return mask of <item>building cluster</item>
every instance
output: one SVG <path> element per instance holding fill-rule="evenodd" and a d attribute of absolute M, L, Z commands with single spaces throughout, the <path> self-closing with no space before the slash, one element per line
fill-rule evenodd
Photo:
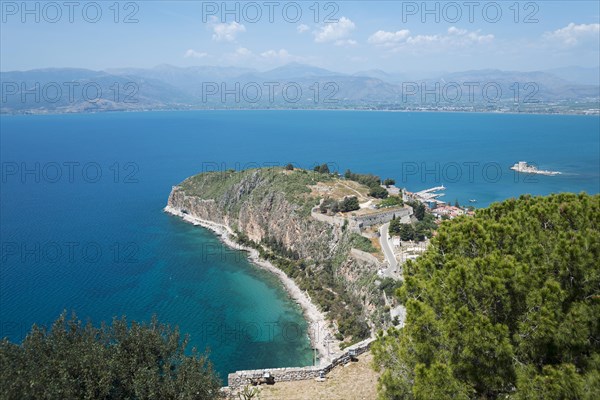
<path fill-rule="evenodd" d="M 469 212 L 459 207 L 443 204 L 445 205 L 439 205 L 430 212 L 438 218 L 443 218 L 441 217 L 446 216 L 451 219 L 459 216 L 468 214 Z"/>

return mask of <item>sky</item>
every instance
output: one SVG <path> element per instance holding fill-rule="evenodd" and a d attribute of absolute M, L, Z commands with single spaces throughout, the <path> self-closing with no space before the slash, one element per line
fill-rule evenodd
<path fill-rule="evenodd" d="M 72 67 L 98 70 L 127 67 L 148 68 L 163 64 L 186 67 L 200 65 L 245 67 L 267 70 L 292 62 L 304 63 L 346 73 L 377 69 L 389 72 L 448 72 L 488 68 L 508 70 L 530 71 L 572 66 L 597 67 L 600 63 L 600 2 L 596 1 L 400 1 L 241 1 L 237 2 L 207 1 L 10 1 L 0 0 L 0 70 L 5 71 L 57 67 Z"/>

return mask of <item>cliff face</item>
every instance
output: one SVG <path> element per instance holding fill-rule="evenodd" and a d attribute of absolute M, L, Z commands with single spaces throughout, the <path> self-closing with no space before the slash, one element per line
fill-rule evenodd
<path fill-rule="evenodd" d="M 359 236 L 343 226 L 333 226 L 310 217 L 310 210 L 321 200 L 312 194 L 308 186 L 316 183 L 320 179 L 332 179 L 327 176 L 306 171 L 286 171 L 281 168 L 252 170 L 204 173 L 187 179 L 179 185 L 174 187 L 168 199 L 168 205 L 175 209 L 201 219 L 225 225 L 256 243 L 278 242 L 288 251 L 295 253 L 310 268 L 321 271 L 328 264 L 333 270 L 334 279 L 340 284 L 332 292 L 343 290 L 349 299 L 358 306 L 359 312 L 372 328 L 382 326 L 383 314 L 373 311 L 382 307 L 381 294 L 375 283 L 378 266 L 376 261 L 370 262 L 352 256 L 350 251 Z M 326 283 L 317 281 L 321 275 L 311 275 L 305 270 L 294 278 L 301 288 L 321 290 Z M 301 278 L 307 278 L 307 282 L 298 282 Z"/>
<path fill-rule="evenodd" d="M 214 198 L 202 198 L 202 193 L 207 193 L 210 185 L 224 183 L 211 180 L 199 180 L 199 185 L 192 188 L 187 180 L 183 185 L 174 187 L 168 201 L 168 205 L 202 219 L 226 225 L 237 231 L 244 233 L 250 240 L 259 243 L 269 238 L 279 241 L 288 249 L 297 252 L 300 258 L 321 261 L 329 256 L 339 238 L 338 233 L 329 225 L 301 215 L 302 207 L 286 199 L 285 193 L 277 189 L 261 170 L 256 170 L 240 178 L 238 182 L 224 188 L 223 192 Z"/>

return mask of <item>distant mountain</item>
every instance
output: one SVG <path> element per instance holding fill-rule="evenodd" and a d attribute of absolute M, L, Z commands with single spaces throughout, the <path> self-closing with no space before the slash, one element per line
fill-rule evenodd
<path fill-rule="evenodd" d="M 488 69 L 451 73 L 428 80 L 430 83 L 439 82 L 444 85 L 454 81 L 463 84 L 469 82 L 481 83 L 480 87 L 487 84 L 491 86 L 498 85 L 502 91 L 502 97 L 506 100 L 515 99 L 521 101 L 535 101 L 550 102 L 596 98 L 600 98 L 600 88 L 596 85 L 587 85 L 575 84 L 548 72 L 536 71 L 532 72 L 506 71 Z M 489 97 L 494 96 L 493 88 L 490 88 Z M 482 95 L 481 91 L 477 89 L 476 93 Z"/>
<path fill-rule="evenodd" d="M 182 68 L 169 65 L 161 65 L 150 69 L 113 69 L 108 71 L 118 75 L 123 75 L 134 76 L 163 82 L 190 96 L 195 97 L 202 96 L 203 85 L 214 82 L 218 83 L 236 81 L 241 76 L 259 72 L 249 68 L 225 67 L 203 66 L 198 66 Z"/>
<path fill-rule="evenodd" d="M 168 105 L 184 105 L 195 101 L 193 97 L 161 80 L 148 78 L 133 74 L 111 74 L 106 72 L 80 69 L 60 69 L 54 68 L 19 72 L 0 72 L 0 79 L 2 83 L 0 90 L 0 112 L 74 112 L 97 111 L 115 111 L 162 108 Z"/>
<path fill-rule="evenodd" d="M 263 72 L 249 68 L 204 66 L 182 67 L 163 65 L 148 69 L 134 68 L 111 69 L 104 71 L 68 68 L 54 68 L 25 71 L 0 72 L 1 88 L 0 113 L 80 112 L 88 111 L 224 108 L 351 108 L 386 109 L 501 110 L 552 112 L 587 111 L 599 108 L 600 89 L 598 85 L 582 84 L 562 77 L 576 69 L 564 69 L 555 73 L 545 71 L 527 72 L 494 70 L 490 69 L 438 74 L 429 78 L 416 80 L 404 73 L 390 73 L 380 70 L 361 71 L 350 75 L 299 63 L 293 63 Z M 469 94 L 469 85 L 476 84 L 473 99 Z M 583 82 L 589 79 L 582 72 L 577 80 Z M 456 86 L 462 91 L 460 98 L 455 100 Z M 55 93 L 57 89 L 63 91 L 59 95 Z M 495 98 L 498 87 L 500 95 Z M 483 94 L 485 86 L 489 91 Z M 433 89 L 437 96 L 430 94 Z M 536 100 L 530 103 L 523 100 Z"/>
<path fill-rule="evenodd" d="M 197 83 L 209 80 L 226 80 L 236 78 L 244 74 L 259 72 L 249 68 L 225 67 L 203 66 L 198 66 L 182 68 L 164 64 L 150 69 L 135 69 L 131 68 L 115 69 L 109 69 L 107 72 L 120 75 L 124 74 L 133 75 L 160 80 L 164 81 L 177 87 L 185 88 L 191 84 Z"/>
<path fill-rule="evenodd" d="M 270 79 L 285 79 L 287 80 L 299 78 L 332 76 L 336 76 L 345 75 L 321 68 L 299 63 L 293 62 L 277 68 L 258 74 L 262 77 Z"/>
<path fill-rule="evenodd" d="M 352 74 L 353 76 L 360 77 L 366 77 L 375 78 L 387 82 L 396 84 L 413 80 L 414 78 L 407 74 L 397 73 L 389 73 L 382 70 L 376 69 L 370 69 L 372 70 L 360 71 Z"/>
<path fill-rule="evenodd" d="M 547 70 L 546 72 L 550 73 L 558 77 L 570 82 L 585 85 L 600 85 L 600 66 L 591 68 L 580 67 L 576 66 L 569 67 L 559 68 Z"/>

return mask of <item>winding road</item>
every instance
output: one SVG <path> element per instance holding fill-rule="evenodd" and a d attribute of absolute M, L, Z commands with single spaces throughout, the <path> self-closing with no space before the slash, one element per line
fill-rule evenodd
<path fill-rule="evenodd" d="M 389 222 L 384 224 L 379 228 L 380 238 L 380 242 L 388 267 L 383 272 L 383 277 L 387 277 L 395 279 L 402 279 L 402 275 L 398 269 L 398 263 L 394 255 L 392 248 L 392 243 L 390 242 L 389 231 Z M 392 320 L 397 319 L 397 327 L 403 327 L 406 319 L 406 308 L 402 305 L 398 305 L 390 310 L 390 315 Z"/>
<path fill-rule="evenodd" d="M 389 222 L 382 225 L 379 229 L 380 237 L 380 241 L 381 247 L 383 251 L 385 259 L 389 267 L 385 269 L 383 273 L 384 277 L 388 277 L 398 279 L 397 273 L 398 269 L 398 263 L 395 257 L 392 249 L 392 245 L 390 241 L 389 234 Z"/>

